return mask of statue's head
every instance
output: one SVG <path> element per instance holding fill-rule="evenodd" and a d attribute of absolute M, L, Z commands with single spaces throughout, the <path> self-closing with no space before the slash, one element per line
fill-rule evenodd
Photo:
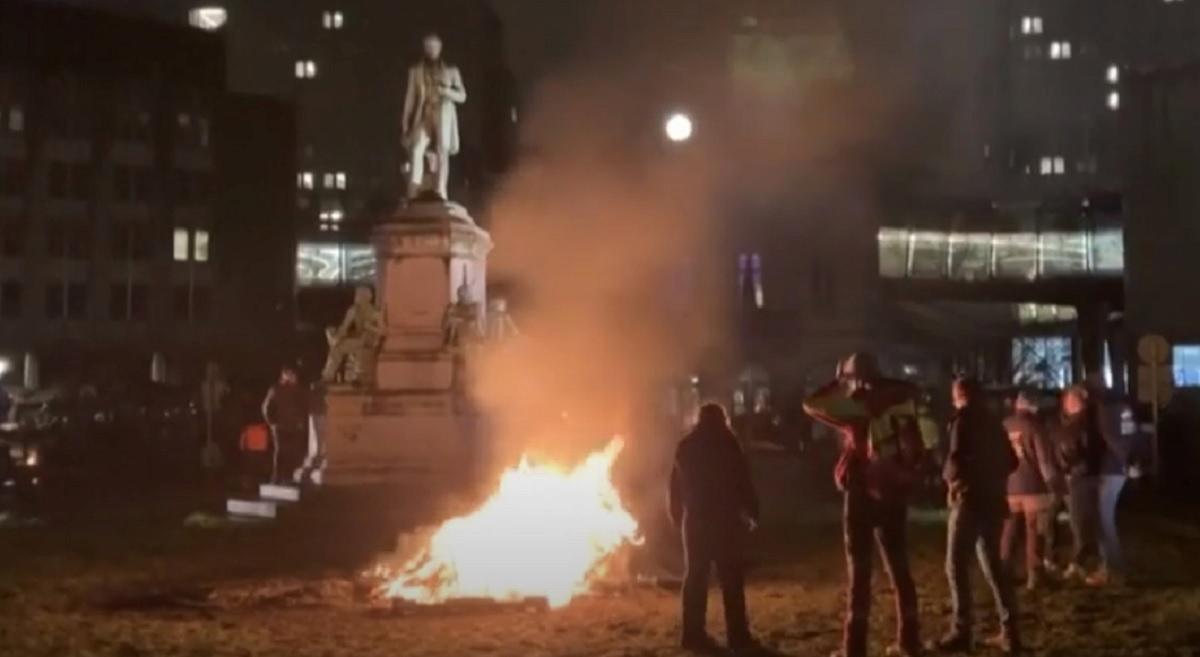
<path fill-rule="evenodd" d="M 364 286 L 359 286 L 355 288 L 354 299 L 354 304 L 370 304 L 373 300 L 373 293 L 370 287 Z"/>
<path fill-rule="evenodd" d="M 466 303 L 470 301 L 471 293 L 468 283 L 465 281 L 459 285 L 456 291 L 456 295 L 458 303 Z"/>
<path fill-rule="evenodd" d="M 431 32 L 424 36 L 423 41 L 423 52 L 426 58 L 430 61 L 436 61 L 440 59 L 443 47 L 443 43 L 441 38 L 437 33 Z"/>

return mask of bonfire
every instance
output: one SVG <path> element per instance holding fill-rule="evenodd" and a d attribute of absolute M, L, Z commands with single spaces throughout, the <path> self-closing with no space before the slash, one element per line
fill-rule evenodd
<path fill-rule="evenodd" d="M 612 467 L 624 444 L 615 438 L 605 448 L 591 454 L 571 470 L 537 462 L 525 455 L 519 465 L 503 473 L 497 491 L 472 513 L 445 521 L 429 533 L 412 557 L 395 570 L 383 567 L 377 572 L 387 580 L 382 590 L 386 597 L 424 604 L 435 604 L 461 599 L 488 599 L 504 602 L 543 598 L 550 607 L 562 607 L 606 577 L 615 555 L 624 547 L 640 542 L 638 525 L 623 504 L 611 478 Z"/>

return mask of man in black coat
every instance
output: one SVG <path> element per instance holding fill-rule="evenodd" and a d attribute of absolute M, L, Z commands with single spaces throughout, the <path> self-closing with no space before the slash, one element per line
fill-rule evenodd
<path fill-rule="evenodd" d="M 758 648 L 749 631 L 744 594 L 744 535 L 757 525 L 759 509 L 746 460 L 723 407 L 712 402 L 701 406 L 696 427 L 678 444 L 669 486 L 669 509 L 672 521 L 682 532 L 686 570 L 682 593 L 682 647 L 687 650 L 713 651 L 717 644 L 705 633 L 705 623 L 709 568 L 715 564 L 722 591 L 728 643 L 736 655 L 753 652 Z"/>
<path fill-rule="evenodd" d="M 1018 459 L 999 419 L 986 408 L 978 381 L 962 378 L 953 382 L 952 393 L 956 411 L 950 426 L 950 442 L 943 473 L 949 492 L 949 507 L 946 571 L 950 586 L 953 620 L 950 631 L 938 644 L 938 648 L 947 652 L 963 652 L 971 649 L 973 627 L 969 569 L 972 552 L 976 553 L 986 579 L 992 590 L 1000 620 L 1001 634 L 992 642 L 1009 655 L 1020 651 L 1013 584 L 1002 565 L 1000 547 L 1003 524 L 1008 512 L 1006 491 L 1008 477 L 1018 464 Z"/>

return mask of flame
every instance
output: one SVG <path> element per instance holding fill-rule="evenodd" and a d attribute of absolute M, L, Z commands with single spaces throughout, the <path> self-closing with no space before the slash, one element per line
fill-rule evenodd
<path fill-rule="evenodd" d="M 475 512 L 443 522 L 429 537 L 427 543 L 385 584 L 385 596 L 428 604 L 459 598 L 487 598 L 510 601 L 543 596 L 551 607 L 565 606 L 575 595 L 587 592 L 596 578 L 603 575 L 610 559 L 621 546 L 640 542 L 638 524 L 624 507 L 611 480 L 612 465 L 624 446 L 618 437 L 568 472 L 551 465 L 534 464 L 526 455 L 518 466 L 503 473 L 497 491 Z"/>

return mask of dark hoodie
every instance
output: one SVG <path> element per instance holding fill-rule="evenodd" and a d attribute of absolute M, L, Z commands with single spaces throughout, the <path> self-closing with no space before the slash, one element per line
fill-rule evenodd
<path fill-rule="evenodd" d="M 750 477 L 747 462 L 736 437 L 728 427 L 699 425 L 685 437 L 677 447 L 669 490 L 669 509 L 672 521 L 678 526 L 683 526 L 684 520 L 724 526 L 730 523 L 738 523 L 744 517 L 757 521 L 759 512 L 758 500 Z"/>
<path fill-rule="evenodd" d="M 942 475 L 954 500 L 956 498 L 978 512 L 994 512 L 1002 515 L 1007 512 L 1007 480 L 1018 464 L 1018 459 L 1000 421 L 995 417 L 979 401 L 972 401 L 956 412 L 950 426 L 950 444 Z"/>

